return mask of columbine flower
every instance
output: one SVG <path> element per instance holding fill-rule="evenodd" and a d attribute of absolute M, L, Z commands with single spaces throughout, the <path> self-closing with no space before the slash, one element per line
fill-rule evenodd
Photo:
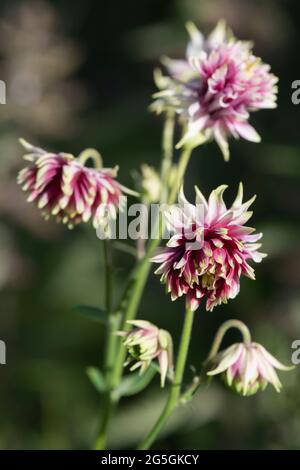
<path fill-rule="evenodd" d="M 168 75 L 164 76 L 158 71 L 156 75 L 156 82 L 161 91 L 155 94 L 156 101 L 152 104 L 152 109 L 158 113 L 171 109 L 175 110 L 186 128 L 186 132 L 178 146 L 185 144 L 194 147 L 210 139 L 215 139 L 221 149 L 225 160 L 229 159 L 228 137 L 232 136 L 236 139 L 240 137 L 255 142 L 260 142 L 260 137 L 252 126 L 248 123 L 249 111 L 256 111 L 260 109 L 276 107 L 277 77 L 270 73 L 270 66 L 265 64 L 258 58 L 253 55 L 250 42 L 238 41 L 227 27 L 224 21 L 220 21 L 215 29 L 205 40 L 193 23 L 186 24 L 191 38 L 186 51 L 186 60 L 164 60 Z"/>
<path fill-rule="evenodd" d="M 171 335 L 166 330 L 160 329 L 148 321 L 139 320 L 127 321 L 136 328 L 128 332 L 118 332 L 119 335 L 124 337 L 124 345 L 126 346 L 129 355 L 125 365 L 134 363 L 129 370 L 133 371 L 139 367 L 141 375 L 148 368 L 153 360 L 157 359 L 160 367 L 161 381 L 161 386 L 164 387 L 166 377 L 168 373 L 172 374 L 173 368 L 173 347 Z"/>
<path fill-rule="evenodd" d="M 198 308 L 202 298 L 206 297 L 206 309 L 211 310 L 217 305 L 224 303 L 233 298 L 238 294 L 240 287 L 240 276 L 244 275 L 255 280 L 253 268 L 248 264 L 248 259 L 258 263 L 265 255 L 257 251 L 261 245 L 257 241 L 262 237 L 261 233 L 253 235 L 254 229 L 244 225 L 253 214 L 247 210 L 256 197 L 242 204 L 243 192 L 243 187 L 240 183 L 237 197 L 232 205 L 228 210 L 223 200 L 223 193 L 227 186 L 220 186 L 211 193 L 208 202 L 196 186 L 196 206 L 188 203 L 181 188 L 179 199 L 179 206 L 172 206 L 165 214 L 169 229 L 175 233 L 168 242 L 166 247 L 159 249 L 157 254 L 151 259 L 154 263 L 162 263 L 155 273 L 161 274 L 161 281 L 167 285 L 167 291 L 171 293 L 172 301 L 185 294 L 187 297 L 187 305 L 194 310 Z"/>
<path fill-rule="evenodd" d="M 51 215 L 56 217 L 57 221 L 61 221 L 71 228 L 78 223 L 92 221 L 95 228 L 107 224 L 107 220 L 115 218 L 117 213 L 117 209 L 122 203 L 121 193 L 134 194 L 115 180 L 119 168 L 101 168 L 101 157 L 94 149 L 86 150 L 76 159 L 73 155 L 61 152 L 54 153 L 35 147 L 21 139 L 21 143 L 28 152 L 23 158 L 30 162 L 29 166 L 20 171 L 17 179 L 23 190 L 29 194 L 27 202 L 35 202 L 47 220 Z M 100 168 L 89 168 L 84 165 L 86 161 L 91 156 Z"/>
<path fill-rule="evenodd" d="M 213 360 L 213 364 L 217 366 L 206 374 L 210 376 L 219 374 L 223 375 L 225 383 L 235 391 L 244 396 L 254 395 L 258 390 L 264 390 L 268 383 L 272 384 L 278 393 L 282 386 L 275 369 L 284 370 L 290 370 L 294 367 L 287 367 L 281 363 L 274 357 L 261 345 L 252 341 L 251 343 L 237 343 L 218 353 Z"/>

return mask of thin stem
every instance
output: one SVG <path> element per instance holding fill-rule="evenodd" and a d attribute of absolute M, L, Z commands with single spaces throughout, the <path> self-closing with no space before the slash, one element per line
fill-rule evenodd
<path fill-rule="evenodd" d="M 184 149 L 183 150 L 178 165 L 176 179 L 176 181 L 173 187 L 169 197 L 169 204 L 173 204 L 175 201 L 179 190 L 182 183 L 185 172 L 191 155 L 192 149 L 188 147 Z"/>
<path fill-rule="evenodd" d="M 153 239 L 149 245 L 144 258 L 140 260 L 130 279 L 120 307 L 120 311 L 123 311 L 123 305 L 127 305 L 120 329 L 126 331 L 129 327 L 127 321 L 134 319 L 140 302 L 151 266 L 149 259 L 154 250 L 158 246 L 160 239 Z M 126 350 L 120 340 L 119 342 L 119 346 L 115 360 L 115 364 L 112 376 L 112 387 L 114 388 L 118 386 L 122 374 L 124 359 L 125 361 Z"/>
<path fill-rule="evenodd" d="M 115 404 L 112 395 L 112 391 L 109 385 L 114 362 L 115 353 L 117 342 L 117 336 L 113 333 L 117 330 L 117 326 L 119 322 L 119 318 L 118 315 L 111 315 L 109 319 L 109 324 L 107 334 L 108 334 L 107 341 L 107 345 L 105 357 L 105 372 L 106 380 L 108 388 L 103 398 L 102 415 L 99 433 L 94 447 L 95 450 L 102 450 L 106 449 L 107 441 L 107 434 L 109 422 L 114 410 Z"/>
<path fill-rule="evenodd" d="M 103 242 L 104 262 L 105 268 L 105 307 L 108 321 L 106 335 L 106 345 L 104 359 L 104 371 L 107 384 L 109 384 L 111 374 L 113 369 L 114 359 L 117 341 L 114 333 L 118 319 L 112 312 L 112 257 L 110 241 L 105 239 Z M 113 409 L 113 404 L 109 387 L 108 388 L 104 396 L 102 417 L 99 434 L 95 445 L 95 449 L 105 449 L 107 440 L 107 431 L 108 425 Z"/>
<path fill-rule="evenodd" d="M 233 319 L 225 322 L 218 329 L 213 341 L 212 346 L 205 362 L 207 362 L 213 358 L 217 353 L 221 345 L 223 339 L 226 333 L 230 328 L 234 328 L 238 329 L 241 333 L 243 338 L 243 341 L 247 344 L 251 343 L 251 335 L 249 330 L 247 326 L 239 320 Z"/>
<path fill-rule="evenodd" d="M 111 250 L 110 241 L 106 239 L 103 240 L 104 255 L 105 275 L 105 307 L 107 315 L 111 314 L 112 307 L 111 303 L 112 297 L 112 255 Z"/>
<path fill-rule="evenodd" d="M 163 134 L 162 145 L 164 157 L 162 161 L 161 172 L 161 177 L 162 189 L 160 201 L 162 203 L 167 201 L 168 191 L 168 182 L 172 165 L 173 151 L 174 128 L 175 126 L 175 115 L 173 111 L 170 111 L 167 115 L 165 122 Z"/>
<path fill-rule="evenodd" d="M 178 406 L 182 381 L 186 363 L 194 317 L 194 313 L 191 309 L 187 309 L 185 316 L 183 328 L 175 370 L 174 381 L 171 386 L 169 396 L 165 407 L 154 426 L 150 432 L 139 446 L 138 449 L 143 450 L 149 449 L 168 419 L 173 410 Z"/>
<path fill-rule="evenodd" d="M 198 375 L 194 377 L 192 382 L 188 388 L 182 393 L 179 399 L 180 403 L 180 404 L 184 404 L 191 399 L 194 394 L 201 384 L 202 378 L 200 375 Z"/>
<path fill-rule="evenodd" d="M 79 154 L 78 159 L 83 165 L 90 159 L 92 159 L 94 163 L 95 168 L 100 169 L 102 168 L 103 164 L 101 155 L 97 150 L 92 148 L 88 148 L 83 151 Z"/>

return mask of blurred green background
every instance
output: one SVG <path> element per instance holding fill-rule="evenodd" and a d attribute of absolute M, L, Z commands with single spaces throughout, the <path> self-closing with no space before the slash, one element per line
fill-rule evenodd
<path fill-rule="evenodd" d="M 242 179 L 247 197 L 257 193 L 252 224 L 264 232 L 263 246 L 269 257 L 256 268 L 257 281 L 243 279 L 241 292 L 237 299 L 208 313 L 201 307 L 197 315 L 189 363 L 199 368 L 218 325 L 233 316 L 248 323 L 256 340 L 262 343 L 283 362 L 290 363 L 292 341 L 300 338 L 300 243 L 299 239 L 300 191 L 300 108 L 291 103 L 291 82 L 299 78 L 300 2 L 288 0 L 200 0 L 62 1 L 0 1 L 0 78 L 7 83 L 7 105 L 0 105 L 0 297 L 0 338 L 7 344 L 7 364 L 0 366 L 0 449 L 89 449 L 95 437 L 102 401 L 84 372 L 89 365 L 98 366 L 102 360 L 103 333 L 101 326 L 82 317 L 72 309 L 77 304 L 103 305 L 103 287 L 102 246 L 91 227 L 80 227 L 73 231 L 41 219 L 37 209 L 27 203 L 14 178 L 22 165 L 22 151 L 17 142 L 19 135 L 44 147 L 78 154 L 85 147 L 97 147 L 103 155 L 106 166 L 120 165 L 119 179 L 132 187 L 132 171 L 144 162 L 159 166 L 162 120 L 147 111 L 154 88 L 152 73 L 161 55 L 182 56 L 187 38 L 183 23 L 190 18 L 205 32 L 209 32 L 219 18 L 226 18 L 238 38 L 255 40 L 255 50 L 280 78 L 278 109 L 251 115 L 251 121 L 263 138 L 261 145 L 231 141 L 231 160 L 226 165 L 216 144 L 207 145 L 195 151 L 186 177 L 186 191 L 191 196 L 194 183 L 206 193 L 223 182 L 230 185 L 227 196 L 229 203 Z M 174 415 L 155 447 L 169 449 L 300 449 L 300 413 L 299 370 L 297 366 L 293 372 L 280 375 L 284 386 L 280 395 L 269 387 L 265 393 L 247 399 L 233 395 L 217 380 L 200 390 L 193 402 L 182 408 Z M 150 427 L 166 399 L 157 380 L 140 396 L 123 400 L 111 426 L 109 444 L 110 448 L 131 448 Z M 157 277 L 151 275 L 138 314 L 171 331 L 177 344 L 182 322 L 183 302 L 171 303 Z M 115 304 L 121 295 L 134 258 L 114 250 Z M 226 338 L 225 345 L 239 338 L 234 333 Z M 193 375 L 188 370 L 187 381 Z"/>

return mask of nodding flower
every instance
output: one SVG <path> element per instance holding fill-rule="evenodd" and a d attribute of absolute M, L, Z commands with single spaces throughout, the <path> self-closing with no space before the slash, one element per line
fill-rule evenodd
<path fill-rule="evenodd" d="M 29 162 L 28 166 L 21 170 L 18 175 L 17 181 L 28 195 L 28 202 L 34 202 L 41 211 L 43 216 L 48 220 L 53 215 L 58 222 L 62 222 L 71 228 L 82 222 L 92 222 L 95 228 L 104 225 L 111 219 L 116 218 L 118 208 L 122 209 L 122 194 L 137 194 L 122 185 L 116 179 L 119 168 L 103 168 L 100 154 L 95 149 L 88 149 L 84 151 L 76 158 L 71 154 L 62 152 L 56 153 L 47 151 L 32 145 L 21 138 L 21 143 L 27 152 L 24 156 L 25 160 Z M 90 159 L 94 162 L 94 167 L 86 167 L 86 162 Z"/>
<path fill-rule="evenodd" d="M 282 386 L 275 369 L 286 371 L 290 370 L 294 367 L 289 367 L 284 365 L 273 356 L 261 345 L 254 342 L 248 343 L 236 343 L 224 350 L 219 352 L 212 360 L 213 368 L 206 373 L 211 376 L 222 374 L 225 384 L 239 394 L 246 396 L 254 395 L 258 390 L 264 390 L 269 382 L 279 393 Z"/>

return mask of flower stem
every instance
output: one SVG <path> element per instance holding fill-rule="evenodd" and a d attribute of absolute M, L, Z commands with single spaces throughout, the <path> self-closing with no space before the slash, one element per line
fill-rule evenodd
<path fill-rule="evenodd" d="M 110 241 L 105 239 L 103 242 L 104 262 L 105 268 L 105 306 L 107 317 L 106 346 L 104 360 L 104 371 L 106 383 L 109 384 L 114 362 L 115 353 L 117 341 L 114 332 L 117 329 L 118 317 L 112 313 L 112 257 Z M 95 445 L 95 449 L 101 450 L 106 448 L 108 424 L 113 410 L 113 404 L 109 387 L 108 387 L 104 397 L 102 411 L 102 417 L 99 434 Z"/>
<path fill-rule="evenodd" d="M 159 418 L 150 432 L 139 446 L 138 449 L 143 450 L 149 449 L 168 419 L 173 410 L 178 407 L 182 381 L 186 363 L 189 346 L 190 342 L 194 316 L 194 312 L 190 309 L 187 309 L 184 322 L 175 370 L 174 380 L 172 384 L 167 402 Z"/>
<path fill-rule="evenodd" d="M 164 157 L 163 158 L 161 168 L 161 178 L 162 188 L 160 202 L 163 203 L 167 201 L 168 191 L 168 182 L 172 163 L 173 153 L 173 144 L 174 134 L 175 120 L 175 116 L 173 110 L 167 114 L 165 122 L 163 134 L 162 144 L 163 152 Z"/>
<path fill-rule="evenodd" d="M 126 309 L 120 329 L 124 331 L 128 330 L 129 327 L 127 321 L 134 319 L 139 305 L 148 276 L 151 266 L 149 260 L 154 250 L 158 245 L 160 240 L 154 238 L 148 246 L 145 256 L 138 263 L 131 277 L 120 307 L 120 311 L 124 310 L 122 305 L 126 305 Z M 121 341 L 120 340 L 118 351 L 115 360 L 115 364 L 112 376 L 112 389 L 118 386 L 122 373 L 123 365 L 126 353 L 126 351 Z"/>
<path fill-rule="evenodd" d="M 84 165 L 89 159 L 93 159 L 94 167 L 97 169 L 101 169 L 103 165 L 102 160 L 101 154 L 95 149 L 91 148 L 88 148 L 81 152 L 79 156 L 78 155 L 78 160 Z"/>
<path fill-rule="evenodd" d="M 111 302 L 112 298 L 112 255 L 111 250 L 110 241 L 106 239 L 103 240 L 104 254 L 105 276 L 105 307 L 107 315 L 110 315 L 112 308 Z"/>
<path fill-rule="evenodd" d="M 179 190 L 182 183 L 185 172 L 191 155 L 192 149 L 188 147 L 184 148 L 179 161 L 177 171 L 176 181 L 171 191 L 169 198 L 169 204 L 173 204 L 175 201 Z"/>
<path fill-rule="evenodd" d="M 213 358 L 217 353 L 221 345 L 223 339 L 227 331 L 231 328 L 235 328 L 239 330 L 242 334 L 243 340 L 245 344 L 251 343 L 251 335 L 249 330 L 247 326 L 241 321 L 235 319 L 231 319 L 223 323 L 219 328 L 215 336 L 209 353 L 205 362 L 207 362 Z"/>

